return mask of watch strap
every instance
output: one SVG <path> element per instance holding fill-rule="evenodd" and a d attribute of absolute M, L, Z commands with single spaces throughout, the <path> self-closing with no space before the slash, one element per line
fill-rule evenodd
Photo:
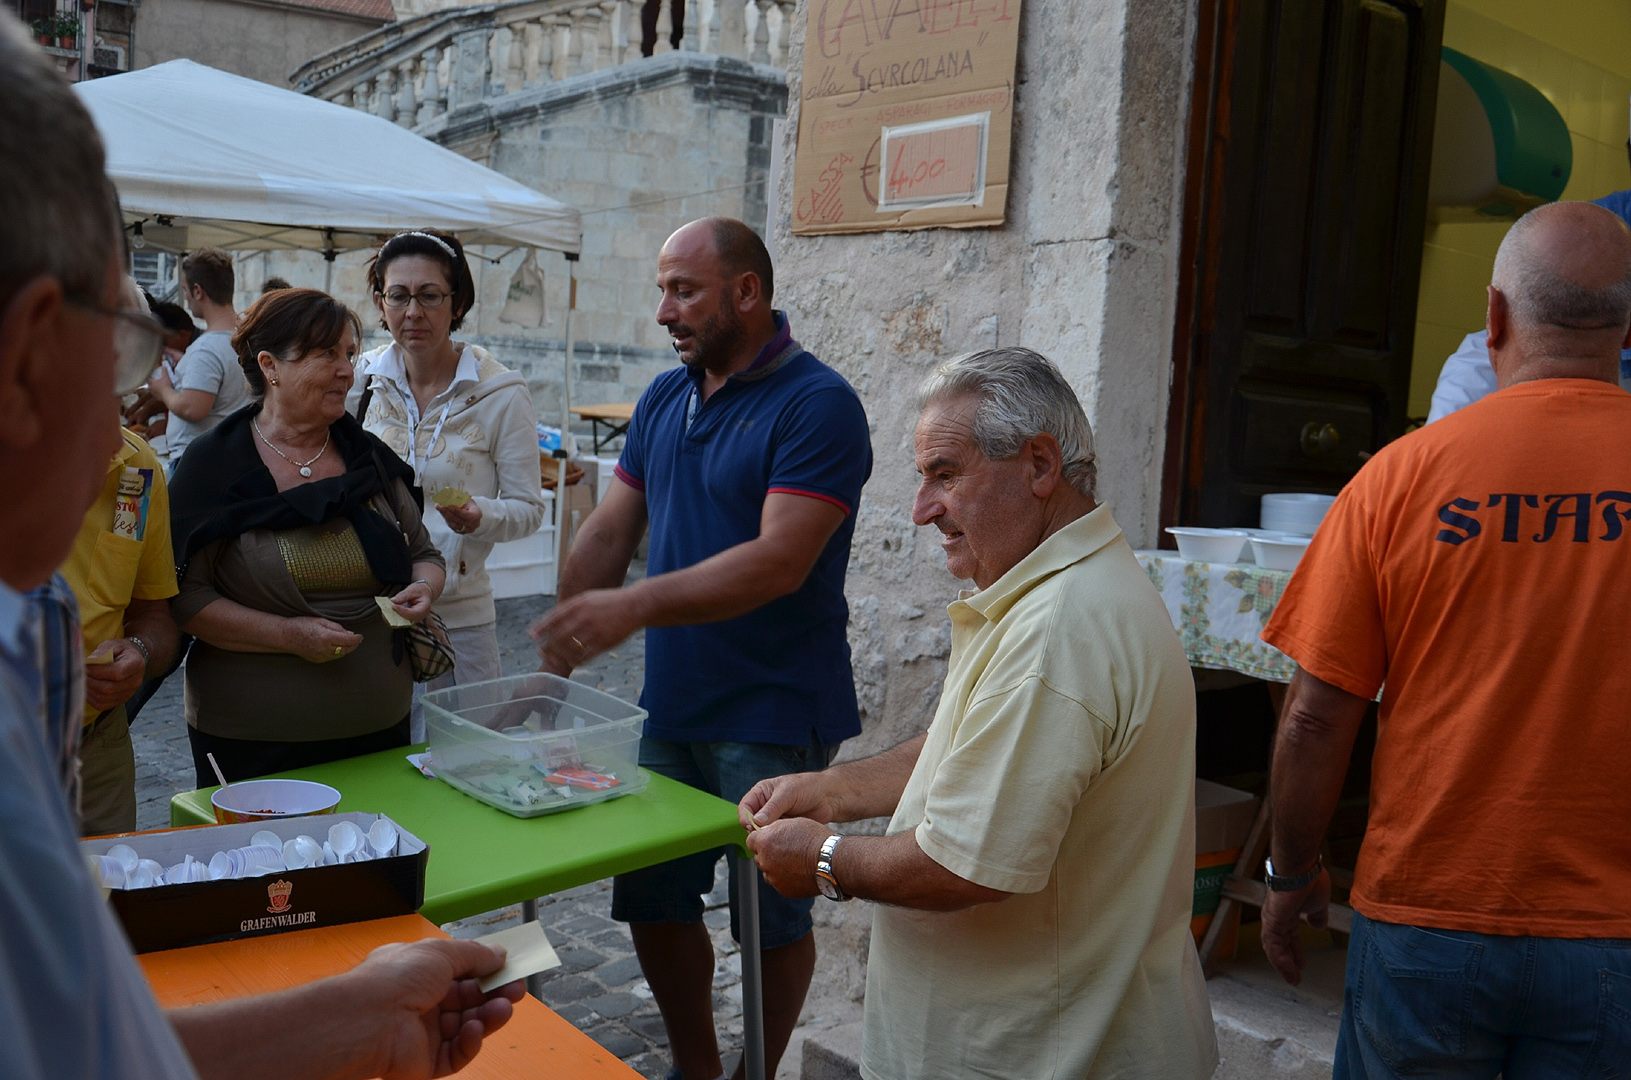
<path fill-rule="evenodd" d="M 1266 888 L 1271 891 L 1282 892 L 1298 891 L 1307 887 L 1315 882 L 1323 870 L 1322 858 L 1317 857 L 1315 863 L 1311 869 L 1305 872 L 1293 875 L 1284 875 L 1276 873 L 1271 856 L 1264 861 Z"/>
<path fill-rule="evenodd" d="M 815 872 L 819 884 L 825 882 L 831 889 L 823 889 L 823 894 L 836 901 L 846 901 L 851 898 L 840 886 L 833 871 L 832 856 L 839 842 L 842 838 L 842 834 L 832 833 L 823 843 L 820 848 Z"/>
<path fill-rule="evenodd" d="M 134 634 L 128 634 L 125 639 L 131 642 L 144 657 L 144 677 L 151 671 L 152 661 L 150 648 L 140 637 Z"/>

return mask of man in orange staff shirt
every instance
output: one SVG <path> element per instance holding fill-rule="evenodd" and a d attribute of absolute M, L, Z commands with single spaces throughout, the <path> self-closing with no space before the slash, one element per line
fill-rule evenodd
<path fill-rule="evenodd" d="M 1330 885 L 1317 856 L 1367 703 L 1382 690 L 1368 827 L 1356 870 L 1343 1016 L 1336 1055 L 1335 1078 L 1620 1076 L 1631 1062 L 1631 685 L 1625 593 L 1631 572 L 1631 396 L 1617 386 L 1619 350 L 1631 344 L 1631 232 L 1613 212 L 1583 202 L 1537 208 L 1514 225 L 1501 245 L 1488 294 L 1488 339 L 1499 390 L 1475 404 L 1381 449 L 1339 495 L 1262 636 L 1299 662 L 1276 740 L 1271 782 L 1274 816 L 1262 939 L 1271 963 L 1294 985 L 1303 967 L 1297 917 L 1325 926 Z"/>

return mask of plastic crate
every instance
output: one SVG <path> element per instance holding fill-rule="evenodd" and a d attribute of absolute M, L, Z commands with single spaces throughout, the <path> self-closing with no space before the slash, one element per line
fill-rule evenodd
<path fill-rule="evenodd" d="M 422 699 L 429 740 L 430 765 L 438 779 L 477 799 L 517 817 L 527 818 L 569 809 L 644 790 L 647 775 L 637 767 L 638 746 L 647 711 L 604 692 L 552 675 L 535 672 L 428 692 Z"/>

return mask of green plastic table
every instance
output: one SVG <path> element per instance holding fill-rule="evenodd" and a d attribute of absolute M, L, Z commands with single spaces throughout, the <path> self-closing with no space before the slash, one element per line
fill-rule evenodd
<path fill-rule="evenodd" d="M 426 749 L 423 745 L 376 753 L 276 775 L 325 783 L 343 793 L 338 810 L 385 813 L 430 846 L 423 916 L 439 924 L 520 902 L 531 912 L 535 898 L 692 853 L 729 846 L 742 858 L 736 894 L 741 912 L 744 1001 L 753 1017 L 745 1014 L 744 1049 L 750 1077 L 763 1077 L 761 991 L 758 939 L 758 873 L 742 847 L 745 836 L 733 804 L 653 773 L 644 791 L 557 813 L 521 820 L 417 772 L 404 755 Z M 171 801 L 171 825 L 213 824 L 212 787 L 176 794 Z"/>

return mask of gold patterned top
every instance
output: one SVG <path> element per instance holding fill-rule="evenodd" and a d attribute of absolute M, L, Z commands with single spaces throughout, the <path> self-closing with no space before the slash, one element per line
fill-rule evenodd
<path fill-rule="evenodd" d="M 276 536 L 279 551 L 296 586 L 302 593 L 377 592 L 381 585 L 372 571 L 352 523 L 345 517 L 327 523 L 277 531 Z"/>

